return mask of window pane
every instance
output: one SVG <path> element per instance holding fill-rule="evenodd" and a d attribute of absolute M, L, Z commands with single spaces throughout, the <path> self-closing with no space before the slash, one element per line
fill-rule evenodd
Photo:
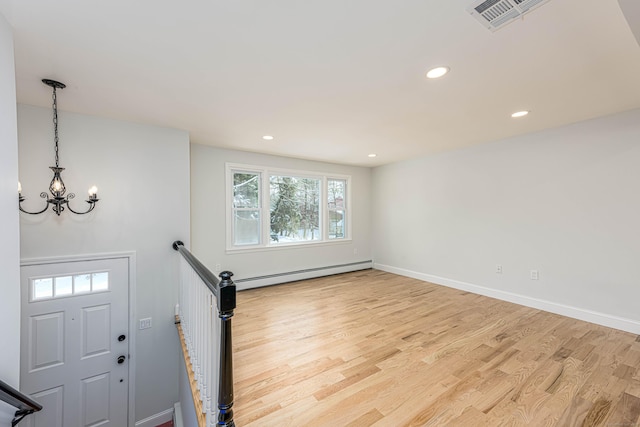
<path fill-rule="evenodd" d="M 108 272 L 103 272 L 99 273 L 92 273 L 92 292 L 107 290 L 109 289 Z"/>
<path fill-rule="evenodd" d="M 234 210 L 234 245 L 243 245 L 258 244 L 260 241 L 260 216 L 258 210 L 241 210 L 243 211 Z"/>
<path fill-rule="evenodd" d="M 81 293 L 90 292 L 91 288 L 91 276 L 88 274 L 84 274 L 78 275 L 73 276 L 74 284 L 74 293 Z"/>
<path fill-rule="evenodd" d="M 329 212 L 329 239 L 339 239 L 345 237 L 345 212 L 342 210 L 334 210 Z"/>
<path fill-rule="evenodd" d="M 345 196 L 346 180 L 327 179 L 328 193 L 328 204 L 330 209 L 344 209 L 345 205 Z"/>
<path fill-rule="evenodd" d="M 35 279 L 32 281 L 33 291 L 33 299 L 49 298 L 53 297 L 53 278 L 45 278 L 43 279 Z"/>
<path fill-rule="evenodd" d="M 71 276 L 66 276 L 62 277 L 55 277 L 55 297 L 69 295 L 73 294 L 72 278 Z"/>
<path fill-rule="evenodd" d="M 234 173 L 234 182 L 233 186 L 234 194 L 234 208 L 259 208 L 259 174 L 253 173 Z"/>
<path fill-rule="evenodd" d="M 278 243 L 320 240 L 321 236 L 319 223 L 320 180 L 316 179 L 274 175 L 270 177 L 270 228 L 271 243 Z"/>

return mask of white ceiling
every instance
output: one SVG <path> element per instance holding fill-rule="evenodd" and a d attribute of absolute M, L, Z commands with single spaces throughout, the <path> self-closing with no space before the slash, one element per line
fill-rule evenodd
<path fill-rule="evenodd" d="M 14 29 L 18 103 L 50 106 L 50 88 L 39 82 L 43 77 L 59 80 L 68 85 L 58 96 L 61 110 L 189 130 L 192 142 L 222 147 L 349 164 L 372 166 L 480 143 L 640 107 L 640 48 L 616 0 L 552 0 L 493 34 L 465 11 L 472 0 L 180 0 L 0 0 L 0 9 Z M 435 65 L 448 65 L 452 71 L 440 80 L 426 80 L 425 72 Z M 529 116 L 516 120 L 509 113 L 523 109 L 532 110 Z M 266 134 L 276 136 L 272 142 L 261 139 Z"/>

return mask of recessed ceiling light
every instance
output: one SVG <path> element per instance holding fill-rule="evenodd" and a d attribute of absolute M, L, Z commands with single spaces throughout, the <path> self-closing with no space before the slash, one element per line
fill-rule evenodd
<path fill-rule="evenodd" d="M 512 118 L 516 118 L 523 117 L 529 114 L 529 111 L 523 110 L 524 111 L 519 111 L 512 114 L 511 115 Z"/>
<path fill-rule="evenodd" d="M 375 158 L 377 155 L 373 153 L 371 154 L 369 154 L 368 157 L 371 158 Z"/>
<path fill-rule="evenodd" d="M 429 70 L 426 74 L 427 78 L 434 79 L 441 77 L 448 73 L 450 71 L 449 67 L 444 66 L 440 66 Z"/>
<path fill-rule="evenodd" d="M 265 140 L 273 140 L 274 138 L 273 136 L 269 135 L 264 135 L 262 138 Z"/>

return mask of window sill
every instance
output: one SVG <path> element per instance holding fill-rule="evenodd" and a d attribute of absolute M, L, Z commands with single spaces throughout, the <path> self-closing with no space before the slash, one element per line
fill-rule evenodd
<path fill-rule="evenodd" d="M 226 254 L 230 255 L 257 252 L 263 252 L 283 250 L 292 250 L 306 248 L 313 248 L 325 246 L 331 246 L 345 244 L 352 244 L 352 238 L 347 238 L 331 241 L 312 242 L 294 243 L 284 243 L 275 245 L 261 246 L 255 246 L 243 248 L 226 248 Z"/>

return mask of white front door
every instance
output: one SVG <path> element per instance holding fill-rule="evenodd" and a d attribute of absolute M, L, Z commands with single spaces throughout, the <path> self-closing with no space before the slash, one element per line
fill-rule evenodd
<path fill-rule="evenodd" d="M 43 410 L 25 419 L 24 424 L 31 427 L 74 427 L 97 426 L 123 427 L 127 425 L 128 411 L 128 367 L 129 345 L 128 316 L 129 258 L 114 258 L 108 259 L 25 265 L 21 267 L 21 390 L 43 405 Z"/>

